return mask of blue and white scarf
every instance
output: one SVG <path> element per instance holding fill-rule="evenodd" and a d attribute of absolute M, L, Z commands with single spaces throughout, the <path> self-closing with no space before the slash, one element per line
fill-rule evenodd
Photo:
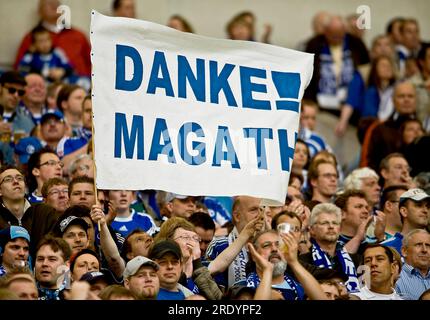
<path fill-rule="evenodd" d="M 323 47 L 319 56 L 320 64 L 320 77 L 318 85 L 318 94 L 317 98 L 320 105 L 326 108 L 333 109 L 340 109 L 340 103 L 346 99 L 346 92 L 349 82 L 352 80 L 354 72 L 354 66 L 347 38 L 345 39 L 342 51 L 343 52 L 342 59 L 342 68 L 339 79 L 337 79 L 334 70 L 334 62 L 330 51 L 330 47 L 326 45 Z"/>
<path fill-rule="evenodd" d="M 304 295 L 304 290 L 294 281 L 286 274 L 284 274 L 284 282 L 280 284 L 276 285 L 272 285 L 272 287 L 281 291 L 283 296 L 287 300 L 302 300 Z M 257 273 L 252 271 L 248 276 L 246 282 L 246 287 L 257 288 L 261 281 Z"/>
<path fill-rule="evenodd" d="M 229 266 L 228 271 L 228 286 L 231 286 L 236 283 L 242 281 L 246 280 L 246 275 L 245 268 L 248 261 L 248 253 L 244 245 L 240 252 Z M 238 237 L 238 231 L 235 226 L 228 236 L 228 241 L 229 247 Z"/>
<path fill-rule="evenodd" d="M 337 249 L 335 253 L 341 265 L 343 273 L 348 276 L 348 280 L 346 284 L 348 292 L 355 292 L 359 291 L 359 283 L 357 275 L 355 266 L 350 256 L 346 250 L 342 247 L 341 249 Z M 333 269 L 332 264 L 328 256 L 320 247 L 314 239 L 311 239 L 312 245 L 312 258 L 315 265 L 320 268 L 324 268 Z"/>

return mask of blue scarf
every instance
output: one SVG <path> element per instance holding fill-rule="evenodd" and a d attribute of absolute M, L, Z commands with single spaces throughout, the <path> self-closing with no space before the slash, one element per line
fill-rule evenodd
<path fill-rule="evenodd" d="M 337 96 L 339 94 L 338 89 L 343 88 L 346 90 L 350 81 L 352 80 L 354 72 L 354 66 L 350 51 L 348 38 L 346 37 L 343 45 L 342 68 L 339 79 L 337 79 L 333 69 L 334 62 L 330 50 L 330 48 L 327 44 L 323 47 L 319 56 L 320 64 L 320 77 L 318 85 L 318 94 L 321 99 L 322 104 L 325 108 L 325 101 L 333 107 L 335 107 L 333 101 L 337 101 L 340 105 L 340 103 L 344 101 L 338 101 Z M 342 100 L 346 99 L 346 95 L 342 99 Z"/>
<path fill-rule="evenodd" d="M 348 280 L 346 284 L 348 292 L 355 292 L 359 291 L 359 283 L 357 275 L 355 266 L 350 256 L 346 250 L 342 247 L 341 249 L 336 249 L 335 255 L 339 261 L 341 265 L 343 273 L 348 276 Z M 324 268 L 333 269 L 332 264 L 328 256 L 320 247 L 314 239 L 311 239 L 312 245 L 312 258 L 315 265 L 320 268 Z"/>
<path fill-rule="evenodd" d="M 284 274 L 284 283 L 277 285 L 272 285 L 272 287 L 281 291 L 283 296 L 285 300 L 303 300 L 304 294 L 304 289 L 297 283 L 286 274 Z M 260 285 L 260 278 L 256 272 L 251 272 L 248 276 L 246 280 L 246 287 L 256 288 Z"/>

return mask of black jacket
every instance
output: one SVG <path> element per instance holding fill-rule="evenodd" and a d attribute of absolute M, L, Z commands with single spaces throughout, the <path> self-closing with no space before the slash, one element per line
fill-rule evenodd
<path fill-rule="evenodd" d="M 25 211 L 21 220 L 19 220 L 0 202 L 0 230 L 8 227 L 12 225 L 25 227 L 30 235 L 30 255 L 34 258 L 36 249 L 39 242 L 45 235 L 52 231 L 57 218 L 55 211 L 55 209 L 48 205 L 42 203 L 40 204 L 33 204 Z"/>

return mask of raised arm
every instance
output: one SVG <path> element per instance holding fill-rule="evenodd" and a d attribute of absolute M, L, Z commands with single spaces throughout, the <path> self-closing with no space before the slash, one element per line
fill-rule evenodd
<path fill-rule="evenodd" d="M 262 230 L 262 229 L 265 224 L 264 218 L 264 213 L 262 213 L 247 224 L 241 232 L 236 240 L 224 250 L 209 264 L 208 269 L 212 275 L 223 272 L 226 270 L 249 240 L 255 232 Z"/>
<path fill-rule="evenodd" d="M 328 300 L 323 290 L 318 282 L 300 263 L 298 259 L 298 244 L 294 237 L 290 232 L 286 234 L 282 234 L 280 235 L 282 239 L 286 244 L 284 253 L 282 252 L 286 261 L 293 271 L 295 276 L 298 281 L 303 287 L 306 294 L 310 300 Z"/>
<path fill-rule="evenodd" d="M 108 263 L 110 270 L 114 273 L 117 278 L 121 277 L 125 268 L 125 263 L 120 254 L 118 248 L 109 231 L 104 212 L 102 210 L 100 205 L 92 205 L 91 216 L 92 220 L 96 223 L 100 222 L 100 241 L 101 249 Z"/>
<path fill-rule="evenodd" d="M 369 216 L 367 220 L 363 221 L 361 224 L 358 228 L 356 234 L 350 241 L 345 244 L 344 248 L 345 248 L 347 252 L 352 254 L 357 253 L 358 250 L 361 243 L 365 238 L 367 229 L 373 219 L 373 216 Z"/>
<path fill-rule="evenodd" d="M 271 300 L 272 296 L 272 279 L 273 267 L 272 263 L 265 259 L 259 254 L 251 243 L 249 243 L 248 246 L 249 251 L 253 260 L 256 264 L 257 269 L 261 270 L 262 272 L 261 282 L 257 288 L 254 296 L 254 300 Z"/>

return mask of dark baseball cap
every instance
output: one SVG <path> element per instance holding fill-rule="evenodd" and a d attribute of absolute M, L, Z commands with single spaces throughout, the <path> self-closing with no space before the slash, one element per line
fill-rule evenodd
<path fill-rule="evenodd" d="M 104 280 L 108 285 L 116 283 L 110 271 L 105 269 L 101 269 L 100 271 L 96 271 L 88 272 L 82 275 L 80 279 L 80 281 L 85 281 L 89 283 L 89 284 L 93 284 L 100 280 Z"/>
<path fill-rule="evenodd" d="M 48 120 L 52 118 L 56 118 L 58 120 L 63 120 L 64 118 L 63 113 L 57 110 L 52 111 L 51 109 L 50 111 L 49 111 L 42 115 L 41 120 L 41 124 L 45 123 Z"/>
<path fill-rule="evenodd" d="M 171 240 L 162 240 L 155 243 L 154 244 L 151 248 L 148 254 L 148 258 L 153 260 L 156 259 L 161 259 L 165 254 L 169 253 L 173 254 L 178 260 L 182 260 L 182 254 L 181 250 L 179 246 L 175 241 Z"/>
<path fill-rule="evenodd" d="M 249 287 L 243 284 L 236 284 L 232 286 L 227 290 L 226 297 L 230 300 L 237 300 L 241 294 L 246 292 L 251 294 L 252 298 L 255 294 L 256 289 L 252 287 Z"/>
<path fill-rule="evenodd" d="M 61 221 L 58 226 L 59 228 L 59 230 L 58 230 L 61 235 L 63 235 L 66 230 L 69 226 L 75 225 L 79 225 L 80 226 L 87 232 L 88 228 L 88 225 L 86 221 L 82 218 L 74 216 L 69 216 L 61 220 Z"/>
<path fill-rule="evenodd" d="M 13 71 L 9 71 L 4 73 L 0 76 L 0 85 L 2 85 L 6 83 L 15 84 L 19 84 L 25 86 L 27 85 L 27 83 L 25 79 L 19 72 Z"/>

